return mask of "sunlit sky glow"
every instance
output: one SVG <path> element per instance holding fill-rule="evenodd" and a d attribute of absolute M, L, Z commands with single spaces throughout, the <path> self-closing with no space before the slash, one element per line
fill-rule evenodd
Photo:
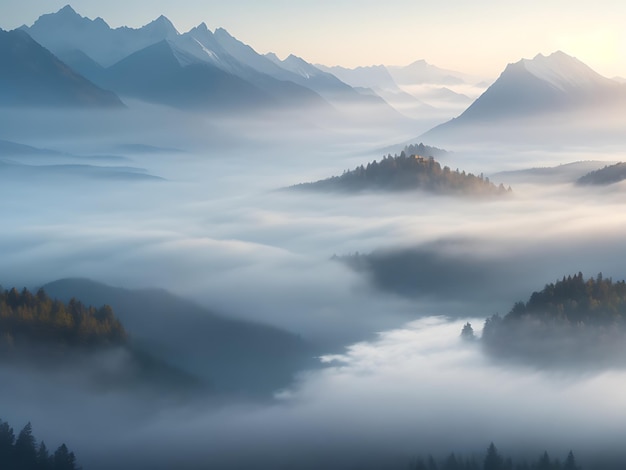
<path fill-rule="evenodd" d="M 524 2 L 487 0 L 471 2 L 464 0 L 431 1 L 393 0 L 382 2 L 375 0 L 219 0 L 110 0 L 75 0 L 70 3 L 81 15 L 93 18 L 100 16 L 114 27 L 125 25 L 138 28 L 163 14 L 171 20 L 180 32 L 184 32 L 204 21 L 211 29 L 222 27 L 241 40 L 251 45 L 260 53 L 275 52 L 281 57 L 293 53 L 311 62 L 352 67 L 372 64 L 405 65 L 418 59 L 424 59 L 437 66 L 489 77 L 497 76 L 507 63 L 559 50 L 575 56 L 605 76 L 626 76 L 626 2 L 619 0 L 597 0 L 593 2 L 573 2 L 566 0 L 531 0 Z M 9 29 L 33 22 L 39 15 L 55 11 L 67 4 L 69 0 L 21 0 L 3 3 L 0 7 L 0 28 Z"/>

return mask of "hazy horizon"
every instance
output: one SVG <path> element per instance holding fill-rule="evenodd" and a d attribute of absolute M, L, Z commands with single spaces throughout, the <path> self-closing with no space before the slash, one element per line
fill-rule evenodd
<path fill-rule="evenodd" d="M 445 3 L 431 2 L 426 4 L 400 0 L 383 5 L 345 0 L 330 3 L 308 2 L 285 3 L 277 0 L 260 3 L 247 0 L 226 3 L 186 0 L 173 5 L 166 0 L 150 2 L 130 2 L 112 1 L 105 4 L 91 0 L 53 0 L 43 4 L 34 0 L 25 0 L 3 6 L 1 28 L 10 29 L 32 24 L 40 15 L 54 12 L 69 3 L 79 14 L 94 19 L 101 16 L 111 27 L 140 27 L 163 15 L 169 18 L 181 33 L 205 21 L 210 29 L 222 27 L 260 53 L 274 52 L 283 58 L 293 53 L 312 63 L 350 67 L 377 65 L 407 65 L 422 58 L 435 66 L 493 79 L 510 63 L 542 53 L 547 54 L 560 50 L 576 57 L 607 77 L 626 76 L 626 35 L 619 20 L 626 13 L 624 4 L 613 0 L 604 0 L 588 5 L 574 4 L 561 0 L 549 4 L 537 1 L 516 5 L 504 5 L 500 2 L 488 1 L 469 4 L 458 1 Z"/>

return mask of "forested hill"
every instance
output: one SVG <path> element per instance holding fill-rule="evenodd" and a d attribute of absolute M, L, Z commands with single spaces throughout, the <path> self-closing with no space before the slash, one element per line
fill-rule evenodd
<path fill-rule="evenodd" d="M 482 338 L 486 350 L 500 357 L 514 357 L 532 362 L 537 365 L 584 364 L 599 366 L 608 364 L 626 366 L 626 281 L 613 282 L 611 278 L 605 279 L 600 273 L 597 277 L 585 280 L 581 272 L 545 286 L 543 290 L 533 293 L 527 302 L 517 302 L 505 317 L 494 315 L 485 322 Z"/>
<path fill-rule="evenodd" d="M 365 166 L 361 165 L 353 170 L 344 172 L 341 176 L 337 176 L 315 182 L 296 185 L 291 188 L 310 190 L 355 192 L 369 190 L 393 191 L 422 190 L 440 194 L 471 195 L 481 196 L 504 195 L 512 190 L 501 185 L 497 187 L 486 178 L 457 170 L 453 171 L 447 166 L 443 166 L 432 157 L 424 157 L 417 155 L 409 155 L 404 151 L 399 155 L 384 157 L 380 162 L 374 161 Z"/>
<path fill-rule="evenodd" d="M 20 293 L 16 288 L 9 290 L 0 289 L 0 341 L 5 348 L 27 341 L 50 344 L 61 344 L 69 346 L 88 346 L 121 345 L 127 341 L 127 333 L 115 316 L 110 306 L 106 305 L 99 308 L 88 307 L 73 299 L 66 304 L 57 300 L 52 300 L 41 288 L 35 295 L 25 288 Z"/>

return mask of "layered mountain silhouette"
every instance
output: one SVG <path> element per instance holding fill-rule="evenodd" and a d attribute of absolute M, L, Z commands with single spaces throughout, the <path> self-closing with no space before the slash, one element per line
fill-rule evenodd
<path fill-rule="evenodd" d="M 110 88 L 122 96 L 184 108 L 192 108 L 225 110 L 271 106 L 316 109 L 328 112 L 335 112 L 334 108 L 347 104 L 369 106 L 375 111 L 390 117 L 402 118 L 400 114 L 380 97 L 360 92 L 331 74 L 320 70 L 300 58 L 292 56 L 282 61 L 275 57 L 261 55 L 220 27 L 213 32 L 203 23 L 183 34 L 179 33 L 169 20 L 163 16 L 140 28 L 112 28 L 101 18 L 91 19 L 83 17 L 68 5 L 57 12 L 41 16 L 32 26 L 22 26 L 21 30 L 25 31 L 85 77 L 103 87 Z"/>
<path fill-rule="evenodd" d="M 429 64 L 422 60 L 404 67 L 379 65 L 351 68 L 337 66 L 329 67 L 318 65 L 321 70 L 333 74 L 346 83 L 364 93 L 368 91 L 379 96 L 398 110 L 406 115 L 419 119 L 426 115 L 432 115 L 434 111 L 452 108 L 463 109 L 473 100 L 462 94 L 451 90 L 449 86 L 471 87 L 479 79 L 457 72 L 444 70 Z"/>
<path fill-rule="evenodd" d="M 7 32 L 0 29 L 0 106 L 15 106 L 101 107 L 120 108 L 124 105 L 114 93 L 100 88 L 74 71 L 34 40 L 24 31 L 16 30 Z"/>
<path fill-rule="evenodd" d="M 422 138 L 437 136 L 452 135 L 456 130 L 478 125 L 491 124 L 568 112 L 589 111 L 607 111 L 623 109 L 626 104 L 626 86 L 616 81 L 601 76 L 579 60 L 559 51 L 547 56 L 540 54 L 531 60 L 523 59 L 507 66 L 498 79 L 468 108 L 458 117 L 435 128 L 422 136 Z"/>

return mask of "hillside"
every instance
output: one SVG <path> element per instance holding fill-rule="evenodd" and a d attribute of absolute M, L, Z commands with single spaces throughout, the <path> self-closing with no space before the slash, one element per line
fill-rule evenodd
<path fill-rule="evenodd" d="M 357 192 L 369 190 L 384 191 L 396 191 L 419 190 L 442 194 L 485 196 L 503 195 L 509 192 L 503 185 L 497 186 L 490 182 L 488 178 L 457 170 L 453 171 L 447 166 L 442 167 L 433 157 L 424 157 L 417 155 L 408 155 L 403 151 L 400 155 L 384 157 L 380 162 L 374 161 L 365 166 L 361 165 L 353 170 L 344 172 L 341 176 L 337 176 L 311 183 L 306 183 L 294 186 L 291 188 L 308 190 Z"/>
<path fill-rule="evenodd" d="M 537 167 L 497 172 L 490 176 L 501 181 L 505 181 L 512 184 L 522 184 L 526 183 L 541 184 L 554 184 L 571 183 L 576 181 L 585 175 L 591 173 L 600 168 L 606 166 L 606 162 L 589 160 L 591 161 L 581 161 L 562 164 L 550 167 Z"/>
<path fill-rule="evenodd" d="M 129 340 L 129 336 L 109 305 L 96 308 L 71 298 L 67 303 L 50 298 L 42 288 L 33 294 L 25 287 L 21 292 L 13 288 L 0 292 L 0 365 L 18 365 L 22 370 L 33 369 L 42 370 L 46 373 L 62 370 L 83 377 L 88 385 L 104 389 L 138 389 L 160 396 L 168 396 L 169 392 L 190 392 L 203 390 L 205 386 L 202 382 L 143 351 Z"/>
<path fill-rule="evenodd" d="M 53 296 L 63 300 L 79 295 L 83 301 L 95 304 L 107 303 L 112 306 L 137 345 L 157 358 L 200 378 L 211 382 L 217 391 L 257 395 L 270 393 L 291 383 L 296 372 L 315 365 L 313 358 L 316 352 L 312 346 L 298 336 L 277 328 L 242 320 L 228 318 L 160 289 L 132 290 L 114 287 L 85 279 L 64 279 L 44 285 L 45 290 Z"/>
<path fill-rule="evenodd" d="M 558 366 L 582 367 L 589 366 L 596 368 L 611 365 L 626 366 L 624 355 L 626 351 L 626 281 L 614 282 L 599 275 L 595 278 L 584 279 L 581 272 L 545 286 L 543 290 L 533 293 L 527 302 L 517 302 L 505 317 L 495 315 L 486 320 L 483 331 L 482 343 L 486 351 L 495 357 L 513 359 L 543 367 Z"/>
<path fill-rule="evenodd" d="M 619 162 L 615 164 L 606 166 L 602 168 L 588 173 L 584 175 L 577 180 L 577 185 L 608 185 L 620 182 L 626 179 L 626 163 Z"/>

